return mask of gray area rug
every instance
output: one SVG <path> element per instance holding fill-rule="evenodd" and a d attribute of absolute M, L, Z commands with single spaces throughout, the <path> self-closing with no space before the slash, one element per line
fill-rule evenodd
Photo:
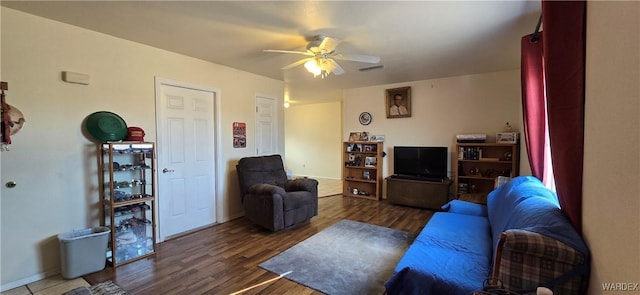
<path fill-rule="evenodd" d="M 393 269 L 415 237 L 415 235 L 407 232 L 350 220 L 343 220 L 318 233 L 259 265 L 263 268 L 279 275 L 290 272 L 283 277 L 291 280 L 326 294 L 383 294 L 385 281 L 392 275 Z"/>

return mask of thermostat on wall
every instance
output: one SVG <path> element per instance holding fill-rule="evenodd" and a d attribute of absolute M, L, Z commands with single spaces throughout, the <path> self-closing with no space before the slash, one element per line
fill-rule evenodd
<path fill-rule="evenodd" d="M 90 81 L 90 76 L 87 74 L 78 73 L 66 71 L 62 71 L 62 80 L 69 83 L 73 83 L 85 85 L 89 85 Z"/>

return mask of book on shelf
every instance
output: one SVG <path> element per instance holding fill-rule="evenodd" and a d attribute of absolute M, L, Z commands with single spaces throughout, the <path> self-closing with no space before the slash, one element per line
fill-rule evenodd
<path fill-rule="evenodd" d="M 458 154 L 458 159 L 461 160 L 478 160 L 482 159 L 482 148 L 478 147 L 459 147 Z"/>

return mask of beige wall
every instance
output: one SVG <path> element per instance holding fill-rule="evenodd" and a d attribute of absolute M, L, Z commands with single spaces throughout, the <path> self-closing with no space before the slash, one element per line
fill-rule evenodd
<path fill-rule="evenodd" d="M 302 176 L 341 179 L 341 145 L 342 121 L 342 102 L 329 102 L 316 104 L 292 106 L 285 110 L 285 132 L 286 168 L 292 171 L 295 176 Z"/>
<path fill-rule="evenodd" d="M 99 212 L 96 167 L 97 160 L 95 146 L 81 133 L 81 124 L 86 115 L 99 110 L 112 111 L 122 116 L 128 125 L 142 127 L 147 133 L 146 140 L 155 141 L 155 119 L 154 76 L 185 82 L 219 90 L 219 108 L 217 122 L 221 138 L 218 162 L 218 220 L 223 221 L 242 215 L 234 168 L 237 159 L 254 154 L 254 114 L 255 96 L 259 94 L 277 98 L 278 106 L 282 106 L 284 82 L 248 73 L 38 17 L 2 7 L 1 14 L 2 45 L 1 50 L 1 80 L 9 82 L 8 102 L 22 111 L 27 121 L 23 129 L 14 136 L 10 151 L 1 153 L 2 184 L 11 180 L 18 182 L 17 188 L 9 189 L 2 185 L 1 206 L 1 289 L 18 286 L 59 272 L 57 233 L 99 225 Z M 234 121 L 247 122 L 248 147 L 243 149 L 232 149 L 232 125 Z M 90 74 L 91 84 L 86 86 L 61 82 L 60 71 L 72 71 Z M 278 152 L 284 152 L 284 136 L 280 137 L 277 146 Z M 284 134 L 284 124 L 280 122 L 278 134 Z M 283 118 L 283 108 L 279 107 L 279 116 Z"/>
<path fill-rule="evenodd" d="M 640 283 L 640 85 L 640 2 L 614 2 L 588 1 L 587 6 L 586 104 L 585 119 L 585 140 L 583 202 L 583 232 L 592 254 L 592 267 L 589 294 L 606 294 L 617 293 L 604 291 L 602 283 Z M 638 295 L 639 290 L 621 293 Z"/>
<path fill-rule="evenodd" d="M 462 133 L 487 133 L 491 140 L 495 140 L 495 133 L 500 131 L 507 121 L 515 130 L 522 130 L 522 115 L 520 93 L 520 70 L 513 70 L 475 75 L 461 76 L 344 90 L 344 99 L 342 140 L 347 140 L 349 133 L 356 131 L 366 131 L 372 134 L 385 135 L 384 148 L 388 155 L 384 160 L 383 175 L 387 176 L 393 174 L 392 160 L 393 146 L 400 145 L 427 146 L 445 146 L 449 148 L 451 166 L 456 143 L 455 136 Z M 408 118 L 386 119 L 385 89 L 411 86 L 412 106 L 412 116 Z M 372 113 L 373 120 L 369 126 L 359 125 L 358 115 L 364 111 Z M 527 157 L 522 155 L 520 173 L 527 175 L 531 174 Z M 453 172 L 450 166 L 449 175 Z"/>

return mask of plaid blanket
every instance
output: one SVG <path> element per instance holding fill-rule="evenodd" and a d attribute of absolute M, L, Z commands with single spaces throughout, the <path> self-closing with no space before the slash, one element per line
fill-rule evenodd
<path fill-rule="evenodd" d="M 492 276 L 493 280 L 492 285 L 498 285 L 503 284 L 508 290 L 533 291 L 540 286 L 544 286 L 553 290 L 554 295 L 571 294 L 582 294 L 586 292 L 587 273 L 588 268 L 585 255 L 577 251 L 573 248 L 559 241 L 534 232 L 518 229 L 511 229 L 502 233 L 497 246 Z"/>

